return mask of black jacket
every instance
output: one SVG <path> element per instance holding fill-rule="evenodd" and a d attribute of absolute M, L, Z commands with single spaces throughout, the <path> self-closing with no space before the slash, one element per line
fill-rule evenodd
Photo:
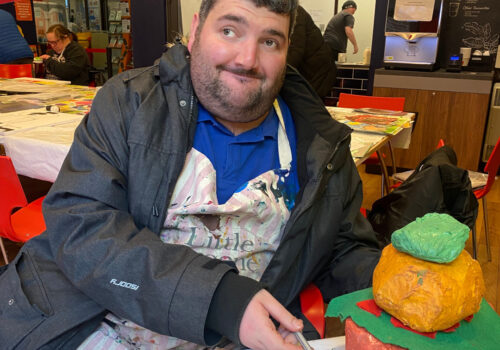
<path fill-rule="evenodd" d="M 264 285 L 285 306 L 293 305 L 303 288 L 313 281 L 318 285 L 326 299 L 369 286 L 373 270 L 380 254 L 373 230 L 359 212 L 362 199 L 361 181 L 349 150 L 350 129 L 332 119 L 318 98 L 300 76 L 293 71 L 288 72 L 281 95 L 290 108 L 296 126 L 299 179 L 301 189 L 277 250 L 259 282 L 237 275 L 232 266 L 196 253 L 190 247 L 163 243 L 158 236 L 165 220 L 168 205 L 187 153 L 192 146 L 197 116 L 197 101 L 192 89 L 187 48 L 177 45 L 167 51 L 155 66 L 126 72 L 109 80 L 96 96 L 90 113 L 76 130 L 74 142 L 58 177 L 44 203 L 47 232 L 26 243 L 17 258 L 0 277 L 0 343 L 4 348 L 35 349 L 52 341 L 78 343 L 94 329 L 96 323 L 108 310 L 158 333 L 170 335 L 201 344 L 216 342 L 222 333 L 237 342 L 240 318 L 251 297 Z M 139 288 L 118 288 L 113 280 L 134 284 Z M 230 305 L 218 306 L 221 300 L 231 301 Z M 9 305 L 10 298 L 17 301 Z"/>
<path fill-rule="evenodd" d="M 291 38 L 291 44 L 288 51 L 287 62 L 298 70 L 311 85 L 319 96 L 322 97 L 329 95 L 334 83 L 336 76 L 336 66 L 330 48 L 325 42 L 321 33 L 320 29 L 316 26 L 311 17 L 300 5 L 297 11 L 296 23 Z"/>
<path fill-rule="evenodd" d="M 417 167 L 410 177 L 391 193 L 381 198 L 374 203 L 368 217 L 378 235 L 379 239 L 384 246 L 391 242 L 392 233 L 413 221 L 417 218 L 431 212 L 446 213 L 472 228 L 476 221 L 478 209 L 478 202 L 473 192 L 467 170 L 457 168 L 457 158 L 454 150 L 448 146 L 443 146 L 429 154 Z"/>
<path fill-rule="evenodd" d="M 75 41 L 71 41 L 66 47 L 63 53 L 64 61 L 59 62 L 54 57 L 60 56 L 50 49 L 47 53 L 52 57 L 44 61 L 48 72 L 56 76 L 61 80 L 66 80 L 71 81 L 71 84 L 78 85 L 88 85 L 89 81 L 89 75 L 90 65 L 88 56 L 85 50 Z"/>

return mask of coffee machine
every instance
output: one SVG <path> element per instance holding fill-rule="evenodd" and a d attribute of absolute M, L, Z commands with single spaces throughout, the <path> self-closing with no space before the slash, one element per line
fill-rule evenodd
<path fill-rule="evenodd" d="M 443 7 L 443 0 L 425 0 L 419 1 L 397 0 L 389 0 L 386 17 L 385 34 L 384 67 L 389 68 L 400 68 L 426 70 L 432 70 L 436 68 L 437 57 Z"/>

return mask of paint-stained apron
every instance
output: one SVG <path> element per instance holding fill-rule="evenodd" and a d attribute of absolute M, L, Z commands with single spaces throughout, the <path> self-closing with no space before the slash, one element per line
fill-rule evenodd
<path fill-rule="evenodd" d="M 244 184 L 223 204 L 218 204 L 216 189 L 216 172 L 211 162 L 205 155 L 193 148 L 187 155 L 184 166 L 174 190 L 163 229 L 160 236 L 162 241 L 166 243 L 186 245 L 204 255 L 223 260 L 230 260 L 234 262 L 242 275 L 259 280 L 279 245 L 284 228 L 290 214 L 290 209 L 294 201 L 296 185 L 291 175 L 292 154 L 279 104 L 275 100 L 274 105 L 279 121 L 277 136 L 280 168 L 267 171 Z M 203 347 L 183 340 L 154 333 L 127 320 L 120 319 L 111 314 L 105 317 L 118 325 L 114 329 L 104 324 L 94 335 L 93 347 L 79 347 L 80 350 L 101 349 L 104 342 L 113 349 L 199 349 Z"/>

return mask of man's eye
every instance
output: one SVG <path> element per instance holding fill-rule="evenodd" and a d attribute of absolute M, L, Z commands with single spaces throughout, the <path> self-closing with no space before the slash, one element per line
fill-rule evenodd
<path fill-rule="evenodd" d="M 276 41 L 272 40 L 266 40 L 265 43 L 266 46 L 271 47 L 277 47 L 277 45 Z"/>
<path fill-rule="evenodd" d="M 235 35 L 234 31 L 232 31 L 232 30 L 228 28 L 224 28 L 223 31 L 223 33 L 225 36 L 232 37 Z"/>

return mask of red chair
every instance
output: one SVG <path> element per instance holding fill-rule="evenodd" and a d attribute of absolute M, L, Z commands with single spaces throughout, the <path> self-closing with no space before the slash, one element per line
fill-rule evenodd
<path fill-rule="evenodd" d="M 486 200 L 486 196 L 491 189 L 495 181 L 496 176 L 498 172 L 500 164 L 500 136 L 485 166 L 484 170 L 488 175 L 485 185 L 481 187 L 474 190 L 474 194 L 478 200 L 482 199 L 483 208 L 483 212 L 485 235 L 485 240 L 486 244 L 488 261 L 491 261 L 491 250 L 489 242 L 488 225 L 487 205 Z M 477 256 L 476 233 L 476 225 L 474 225 L 472 230 L 473 256 L 475 260 Z M 475 172 L 469 172 L 469 176 Z"/>
<path fill-rule="evenodd" d="M 0 198 L 0 246 L 4 260 L 8 263 L 7 255 L 3 244 L 2 237 L 17 242 L 25 242 L 35 236 L 44 232 L 46 228 L 42 213 L 42 203 L 44 196 L 28 204 L 27 200 L 11 160 L 9 156 L 0 156 L 0 192 L 2 195 Z M 15 208 L 21 208 L 15 212 L 12 213 Z"/>
<path fill-rule="evenodd" d="M 325 330 L 325 306 L 322 295 L 319 289 L 312 283 L 300 293 L 300 297 L 301 311 L 307 318 L 311 323 L 319 334 L 321 338 L 324 338 Z"/>
<path fill-rule="evenodd" d="M 389 110 L 394 111 L 404 111 L 405 97 L 385 97 L 371 96 L 348 94 L 344 93 L 340 93 L 338 103 L 338 107 L 351 108 L 373 108 Z"/>
<path fill-rule="evenodd" d="M 89 58 L 90 65 L 89 76 L 89 87 L 94 87 L 103 85 L 103 84 L 106 80 L 104 77 L 104 70 L 98 69 L 94 67 L 93 62 L 94 54 L 96 53 L 100 54 L 98 53 L 106 54 L 107 51 L 106 48 L 86 48 L 85 50 Z"/>
<path fill-rule="evenodd" d="M 10 78 L 29 77 L 33 77 L 32 70 L 32 65 L 30 64 L 0 64 L 0 78 Z"/>
<path fill-rule="evenodd" d="M 338 107 L 351 108 L 372 108 L 389 110 L 394 111 L 404 111 L 405 97 L 383 97 L 371 96 L 357 95 L 341 93 L 339 96 Z M 385 162 L 385 155 L 379 150 L 372 154 L 364 163 L 367 164 L 380 164 L 381 168 L 381 196 L 384 196 L 384 187 L 387 194 L 390 192 L 390 180 Z M 391 158 L 393 174 L 396 173 L 396 166 L 393 149 L 391 142 L 388 142 L 389 151 Z"/>

